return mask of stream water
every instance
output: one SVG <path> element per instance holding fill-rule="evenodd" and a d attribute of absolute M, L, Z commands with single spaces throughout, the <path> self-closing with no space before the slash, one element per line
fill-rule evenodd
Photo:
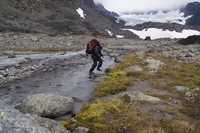
<path fill-rule="evenodd" d="M 21 79 L 13 82 L 6 85 L 2 88 L 0 88 L 0 100 L 4 102 L 14 106 L 21 102 L 25 98 L 29 95 L 40 94 L 53 94 L 66 96 L 71 97 L 75 99 L 75 113 L 81 108 L 84 103 L 87 103 L 93 96 L 94 86 L 98 83 L 94 82 L 94 78 L 100 78 L 106 74 L 103 72 L 99 72 L 95 70 L 95 75 L 91 78 L 88 72 L 92 64 L 92 58 L 86 59 L 83 55 L 83 51 L 78 52 L 67 52 L 63 54 L 57 53 L 42 53 L 32 54 L 18 55 L 14 58 L 3 60 L 7 57 L 1 57 L 0 60 L 2 66 L 8 65 L 15 64 L 19 63 L 19 59 L 23 58 L 40 59 L 43 63 L 54 60 L 58 60 L 56 64 L 54 64 L 55 69 L 49 72 L 42 72 L 37 74 L 33 74 L 33 75 L 27 78 Z M 114 59 L 109 57 L 105 57 L 102 68 L 104 70 L 114 63 Z M 60 58 L 62 62 L 59 62 Z"/>

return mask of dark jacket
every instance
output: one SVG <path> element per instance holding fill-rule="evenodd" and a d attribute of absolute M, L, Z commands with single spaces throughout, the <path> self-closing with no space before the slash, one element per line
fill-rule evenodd
<path fill-rule="evenodd" d="M 94 50 L 92 54 L 93 55 L 97 56 L 98 57 L 102 57 L 103 56 L 101 51 L 102 49 L 103 48 L 99 45 L 96 45 L 93 50 Z"/>

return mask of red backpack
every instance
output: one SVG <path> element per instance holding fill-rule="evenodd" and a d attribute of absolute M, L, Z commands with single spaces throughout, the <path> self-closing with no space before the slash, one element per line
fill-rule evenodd
<path fill-rule="evenodd" d="M 86 55 L 94 53 L 93 52 L 93 50 L 95 46 L 99 44 L 100 41 L 96 39 L 92 39 L 91 41 L 87 43 L 85 53 L 86 51 Z"/>

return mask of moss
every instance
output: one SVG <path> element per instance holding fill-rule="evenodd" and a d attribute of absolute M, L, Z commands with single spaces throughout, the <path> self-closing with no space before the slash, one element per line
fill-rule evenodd
<path fill-rule="evenodd" d="M 139 78 L 141 79 L 144 78 L 144 74 L 142 72 L 132 71 L 128 71 L 126 74 L 126 76 L 130 77 Z"/>
<path fill-rule="evenodd" d="M 89 105 L 87 105 L 78 113 L 76 117 L 65 123 L 64 124 L 67 128 L 73 130 L 77 127 L 79 126 L 83 126 L 89 128 L 89 133 L 96 133 L 109 132 L 116 133 L 124 131 L 135 132 L 142 133 L 150 131 L 152 132 L 169 133 L 189 133 L 189 132 L 193 133 L 197 133 L 195 127 L 195 123 L 191 122 L 188 118 L 183 115 L 178 115 L 173 111 L 174 116 L 175 114 L 175 120 L 165 120 L 156 118 L 151 115 L 151 113 L 144 113 L 140 111 L 139 107 L 139 103 L 134 102 L 130 103 L 126 103 L 121 99 L 112 99 L 114 100 L 106 101 L 98 101 L 93 104 Z"/>
<path fill-rule="evenodd" d="M 168 89 L 168 90 L 172 88 L 174 86 L 178 86 L 176 85 L 189 87 L 198 86 L 199 86 L 200 76 L 200 68 L 197 66 L 193 64 L 181 62 L 174 61 L 164 58 L 157 56 L 156 55 L 155 59 L 159 59 L 160 60 L 166 64 L 167 64 L 167 67 L 157 72 L 158 73 L 150 78 L 150 79 L 153 85 L 157 88 Z M 180 69 L 175 70 L 170 68 L 175 65 L 179 65 L 180 67 Z M 164 79 L 165 82 L 161 83 L 160 84 L 157 80 L 159 79 Z"/>
<path fill-rule="evenodd" d="M 6 112 L 1 112 L 0 115 L 0 117 L 3 117 L 5 113 Z"/>
<path fill-rule="evenodd" d="M 126 73 L 122 71 L 118 71 L 120 72 L 109 73 L 107 78 L 106 78 L 102 81 L 99 83 L 97 87 L 95 87 L 95 94 L 93 94 L 97 97 L 104 96 L 111 94 L 115 94 L 121 91 L 123 91 L 127 89 L 127 87 L 132 80 L 131 78 L 126 76 Z"/>
<path fill-rule="evenodd" d="M 5 119 L 5 112 L 1 112 L 0 114 L 0 118 L 3 119 Z"/>
<path fill-rule="evenodd" d="M 108 126 L 104 123 L 106 118 L 105 116 L 108 108 L 109 109 L 112 110 L 113 113 L 118 113 L 122 110 L 118 109 L 119 103 L 117 102 L 110 102 L 100 101 L 96 101 L 96 102 L 90 105 L 85 105 L 77 115 L 73 118 L 67 122 L 59 122 L 68 128 L 69 129 L 73 130 L 77 127 L 79 126 L 83 126 L 89 128 L 91 132 L 104 132 L 108 130 Z"/>
<path fill-rule="evenodd" d="M 181 109 L 179 111 L 196 120 L 200 120 L 200 104 L 198 103 L 192 103 L 188 101 L 184 101 L 183 104 L 184 107 Z"/>
<path fill-rule="evenodd" d="M 136 79 L 144 79 L 146 78 L 142 72 L 130 71 L 125 71 L 124 69 L 128 67 L 130 67 L 134 65 L 139 63 L 141 60 L 137 58 L 138 57 L 131 54 L 130 54 L 123 57 L 123 61 L 122 63 L 118 65 L 114 68 L 108 73 L 108 77 L 104 79 L 104 80 L 99 83 L 97 87 L 95 87 L 95 92 L 94 96 L 97 97 L 108 96 L 106 95 L 112 94 L 116 94 L 122 91 L 128 90 L 127 89 L 128 85 Z"/>
<path fill-rule="evenodd" d="M 186 121 L 176 120 L 172 121 L 164 121 L 162 126 L 165 130 L 167 133 L 197 133 L 197 130 L 195 129 L 195 125 L 192 124 Z"/>

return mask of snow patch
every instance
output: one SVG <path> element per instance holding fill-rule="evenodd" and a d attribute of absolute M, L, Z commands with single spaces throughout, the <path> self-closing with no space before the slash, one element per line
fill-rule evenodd
<path fill-rule="evenodd" d="M 187 38 L 188 36 L 195 35 L 200 35 L 200 32 L 195 30 L 184 30 L 181 32 L 172 31 L 159 29 L 153 28 L 150 28 L 141 30 L 137 31 L 139 30 L 129 29 L 124 29 L 122 30 L 127 30 L 132 32 L 133 33 L 137 35 L 141 38 L 144 39 L 148 36 L 150 36 L 153 41 L 153 39 L 166 38 L 172 38 L 170 39 L 177 38 Z"/>
<path fill-rule="evenodd" d="M 84 14 L 84 11 L 79 7 L 80 8 L 76 9 L 77 12 L 80 16 L 81 17 L 84 19 L 85 19 L 86 14 Z"/>
<path fill-rule="evenodd" d="M 122 35 L 116 35 L 116 38 L 120 38 L 120 39 L 125 37 Z"/>
<path fill-rule="evenodd" d="M 109 32 L 107 33 L 111 36 L 113 36 L 113 34 L 110 30 L 106 30 L 104 31 Z"/>
<path fill-rule="evenodd" d="M 122 20 L 126 21 L 126 25 L 130 25 L 135 26 L 133 25 L 141 24 L 145 22 L 150 22 L 148 21 L 154 22 L 171 23 L 176 23 L 180 24 L 185 25 L 187 19 L 193 16 L 184 17 L 184 13 L 179 11 L 180 10 L 173 10 L 171 11 L 166 12 L 160 11 L 159 11 L 156 13 L 137 13 L 123 14 L 119 14 L 119 15 L 118 19 L 122 19 Z"/>
<path fill-rule="evenodd" d="M 118 17 L 117 20 L 115 22 L 119 24 L 120 20 Z"/>

